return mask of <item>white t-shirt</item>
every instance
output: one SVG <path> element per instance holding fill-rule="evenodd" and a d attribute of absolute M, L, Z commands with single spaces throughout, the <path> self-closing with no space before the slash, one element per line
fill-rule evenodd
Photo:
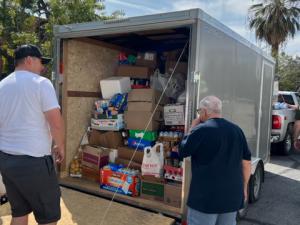
<path fill-rule="evenodd" d="M 52 109 L 59 108 L 59 106 L 52 83 L 48 79 L 27 71 L 16 71 L 0 82 L 0 151 L 10 154 L 19 155 L 27 155 L 35 157 L 39 157 L 51 154 L 51 148 L 52 140 L 48 123 L 43 113 Z"/>

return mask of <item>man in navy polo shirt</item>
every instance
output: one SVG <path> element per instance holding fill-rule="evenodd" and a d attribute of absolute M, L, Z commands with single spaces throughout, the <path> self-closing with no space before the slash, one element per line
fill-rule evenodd
<path fill-rule="evenodd" d="M 247 198 L 247 187 L 251 172 L 251 155 L 243 131 L 236 125 L 221 117 L 222 105 L 221 100 L 214 96 L 208 96 L 200 101 L 200 106 L 197 111 L 199 115 L 192 123 L 189 134 L 185 136 L 179 147 L 179 153 L 182 158 L 191 156 L 192 166 L 192 177 L 187 205 L 188 205 L 188 225 L 236 225 L 236 212 L 243 207 L 244 199 Z"/>

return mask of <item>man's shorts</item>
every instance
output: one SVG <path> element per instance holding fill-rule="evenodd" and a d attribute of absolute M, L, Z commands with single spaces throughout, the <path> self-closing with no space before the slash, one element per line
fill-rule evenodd
<path fill-rule="evenodd" d="M 4 153 L 0 151 L 0 170 L 11 207 L 13 217 L 20 217 L 33 212 L 36 220 L 39 224 L 45 224 L 55 222 L 59 220 L 61 216 L 60 207 L 60 198 L 61 194 L 52 157 L 51 156 L 39 157 L 34 157 L 22 155 L 12 155 Z"/>

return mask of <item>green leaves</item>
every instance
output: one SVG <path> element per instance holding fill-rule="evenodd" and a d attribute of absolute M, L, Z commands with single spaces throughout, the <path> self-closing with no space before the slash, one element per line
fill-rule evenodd
<path fill-rule="evenodd" d="M 293 91 L 297 91 L 300 86 L 300 58 L 298 57 L 294 57 L 294 58 L 283 53 L 279 57 L 279 77 L 280 75 L 279 84 L 279 89 L 282 90 Z"/>
<path fill-rule="evenodd" d="M 87 22 L 121 17 L 125 14 L 121 11 L 115 11 L 112 15 L 106 16 L 104 10 L 105 10 L 104 1 L 94 0 L 12 0 L 0 0 L 0 56 L 3 59 L 5 71 L 0 71 L 0 76 L 2 72 L 8 73 L 12 71 L 14 66 L 13 53 L 14 49 L 19 45 L 27 43 L 31 43 L 40 46 L 45 55 L 51 56 L 52 52 L 53 26 L 56 24 L 61 25 L 65 24 Z"/>
<path fill-rule="evenodd" d="M 254 30 L 256 36 L 258 40 L 265 41 L 272 47 L 272 54 L 276 59 L 278 56 L 278 52 L 280 45 L 284 44 L 290 37 L 293 38 L 298 30 L 300 30 L 300 8 L 298 7 L 299 1 L 293 0 L 262 0 L 262 3 L 252 5 L 249 9 L 249 25 L 250 29 Z"/>

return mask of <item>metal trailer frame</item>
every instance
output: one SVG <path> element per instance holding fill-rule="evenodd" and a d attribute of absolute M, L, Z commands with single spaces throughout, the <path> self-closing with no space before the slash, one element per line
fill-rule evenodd
<path fill-rule="evenodd" d="M 98 36 L 109 34 L 114 34 L 159 29 L 175 28 L 181 26 L 189 26 L 191 30 L 190 36 L 188 78 L 186 102 L 186 111 L 185 124 L 187 130 L 192 120 L 196 115 L 196 109 L 198 105 L 199 99 L 208 94 L 220 95 L 223 100 L 223 104 L 225 108 L 225 117 L 237 122 L 246 119 L 233 114 L 233 107 L 246 105 L 255 115 L 248 114 L 250 120 L 254 122 L 249 129 L 253 129 L 252 136 L 248 139 L 246 131 L 246 136 L 253 150 L 252 173 L 254 176 L 256 169 L 259 164 L 263 170 L 263 164 L 269 160 L 269 138 L 265 140 L 263 138 L 270 136 L 271 113 L 271 102 L 273 89 L 274 69 L 274 60 L 268 55 L 260 49 L 221 23 L 204 12 L 200 9 L 192 9 L 190 10 L 150 15 L 98 22 L 64 25 L 54 27 L 54 55 L 53 80 L 56 87 L 58 87 L 59 77 L 60 46 L 63 39 L 72 38 Z M 191 175 L 190 170 L 190 159 L 185 159 L 185 170 L 182 194 L 182 218 L 185 218 L 186 212 L 185 204 L 188 193 Z M 219 69 L 218 73 L 224 73 L 224 83 L 212 81 L 209 77 L 214 76 L 214 70 L 212 73 L 205 71 L 205 67 L 210 64 L 219 64 L 225 67 Z M 240 64 L 240 68 L 233 70 L 233 75 L 236 71 L 250 75 L 244 78 L 249 80 L 251 84 L 257 85 L 251 87 L 247 86 L 241 77 L 234 75 L 236 79 L 242 79 L 239 83 L 234 83 L 230 75 L 226 78 L 234 64 Z M 206 45 L 209 34 L 223 42 L 214 43 L 219 47 L 219 57 L 215 53 L 210 53 Z M 230 54 L 226 55 L 226 47 L 222 47 L 222 46 L 232 45 L 229 50 L 232 55 L 234 62 L 224 64 L 221 59 L 230 58 Z M 255 98 L 251 96 L 247 96 L 235 87 L 248 88 L 248 93 L 252 93 L 254 89 L 259 95 Z M 236 93 L 227 94 L 223 94 L 216 90 L 219 86 L 223 91 L 223 87 L 235 89 Z M 206 61 L 205 54 L 215 54 L 215 61 Z M 245 60 L 249 60 L 251 67 L 247 67 L 248 71 L 244 71 Z M 210 87 L 206 86 L 206 80 L 211 80 L 214 86 Z M 241 99 L 236 95 L 242 94 Z"/>

